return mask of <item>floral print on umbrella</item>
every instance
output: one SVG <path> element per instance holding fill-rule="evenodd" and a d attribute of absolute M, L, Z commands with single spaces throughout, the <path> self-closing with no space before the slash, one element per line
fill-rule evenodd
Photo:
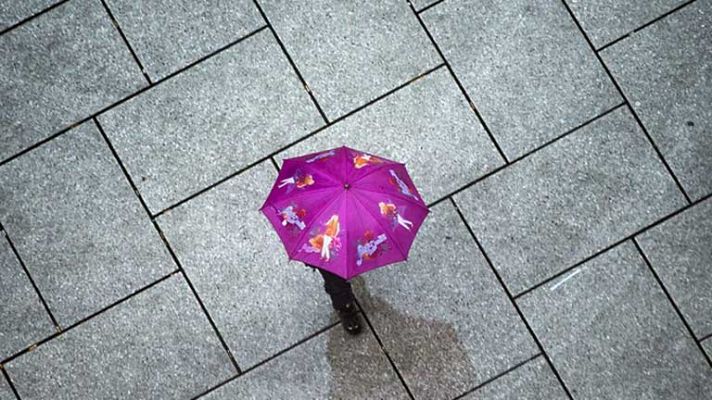
<path fill-rule="evenodd" d="M 379 207 L 381 215 L 386 218 L 391 222 L 391 226 L 395 229 L 399 225 L 409 231 L 411 230 L 413 224 L 412 221 L 405 219 L 398 210 L 395 204 L 388 202 L 379 202 Z"/>
<path fill-rule="evenodd" d="M 357 247 L 357 252 L 358 258 L 356 262 L 356 266 L 361 266 L 364 260 L 368 261 L 374 259 L 383 253 L 388 250 L 388 246 L 384 244 L 387 240 L 387 236 L 383 233 L 377 236 L 371 231 L 366 231 L 363 236 L 358 242 Z"/>
<path fill-rule="evenodd" d="M 306 226 L 303 220 L 307 213 L 305 209 L 300 209 L 297 205 L 293 204 L 277 211 L 282 219 L 281 225 L 289 229 L 293 229 L 304 230 Z"/>
<path fill-rule="evenodd" d="M 401 193 L 416 200 L 419 198 L 414 194 L 414 188 L 409 187 L 398 175 L 393 169 L 389 169 L 389 173 L 391 176 L 389 182 L 394 185 L 397 185 Z"/>
<path fill-rule="evenodd" d="M 353 162 L 355 168 L 360 169 L 367 166 L 383 163 L 383 160 L 375 156 L 363 153 L 358 155 L 354 157 Z"/>
<path fill-rule="evenodd" d="M 291 177 L 283 179 L 280 183 L 278 187 L 279 188 L 287 187 L 287 193 L 291 191 L 295 187 L 299 189 L 302 189 L 315 183 L 314 179 L 312 175 L 307 173 L 303 173 L 301 170 L 297 170 Z"/>
<path fill-rule="evenodd" d="M 341 246 L 340 241 L 338 237 L 340 230 L 339 216 L 335 214 L 330 217 L 330 218 L 323 226 L 316 229 L 312 232 L 309 241 L 303 245 L 301 250 L 310 253 L 319 253 L 322 260 L 329 262 L 332 256 L 332 251 L 335 256 Z"/>

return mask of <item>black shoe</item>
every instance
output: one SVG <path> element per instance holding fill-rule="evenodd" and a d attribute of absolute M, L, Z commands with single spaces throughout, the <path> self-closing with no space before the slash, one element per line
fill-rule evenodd
<path fill-rule="evenodd" d="M 353 334 L 358 334 L 361 330 L 362 324 L 355 305 L 352 301 L 345 306 L 345 307 L 337 309 L 340 317 L 342 326 L 348 333 Z"/>

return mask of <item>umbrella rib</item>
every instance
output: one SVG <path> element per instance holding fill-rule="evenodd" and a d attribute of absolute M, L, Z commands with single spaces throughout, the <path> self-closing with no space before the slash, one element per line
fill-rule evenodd
<path fill-rule="evenodd" d="M 394 237 L 383 225 L 381 220 L 378 216 L 371 212 L 371 210 L 364 204 L 356 193 L 352 193 L 357 202 L 359 203 L 374 220 L 384 231 L 384 233 L 391 237 L 391 238 L 402 257 L 407 258 L 407 254 L 403 250 L 397 240 L 393 239 Z"/>
<path fill-rule="evenodd" d="M 367 177 L 386 168 L 387 167 L 394 165 L 400 165 L 402 164 L 388 162 L 383 165 L 379 166 L 376 167 L 362 176 L 357 178 L 355 181 L 351 182 L 352 186 Z"/>
<path fill-rule="evenodd" d="M 422 204 L 416 200 L 412 198 L 396 193 L 386 193 L 390 196 L 393 196 L 406 202 L 410 205 L 414 205 L 424 210 L 429 213 L 430 211 L 428 207 Z M 354 188 L 360 191 L 364 191 L 381 195 L 382 195 L 386 192 L 381 192 L 359 186 L 359 187 Z"/>

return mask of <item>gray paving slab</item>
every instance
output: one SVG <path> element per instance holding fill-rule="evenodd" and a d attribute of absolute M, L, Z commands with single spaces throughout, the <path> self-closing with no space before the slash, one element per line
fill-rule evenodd
<path fill-rule="evenodd" d="M 638 236 L 637 240 L 651 264 L 692 328 L 697 337 L 703 337 L 712 333 L 712 276 L 710 269 L 712 262 L 712 199 L 709 199 L 664 222 Z"/>
<path fill-rule="evenodd" d="M 286 2 L 270 0 L 261 0 L 259 3 L 327 116 L 331 119 L 339 117 L 409 80 L 442 62 L 415 18 L 407 2 L 396 0 L 373 2 L 332 2 L 327 0 Z"/>
<path fill-rule="evenodd" d="M 0 312 L 0 359 L 3 359 L 29 346 L 44 337 L 51 335 L 55 330 L 51 321 L 29 279 L 23 270 L 21 265 L 15 256 L 7 240 L 5 233 L 0 233 L 0 298 L 4 299 Z"/>
<path fill-rule="evenodd" d="M 92 122 L 87 122 L 22 156 L 0 167 L 0 218 L 31 275 L 60 325 L 65 327 L 126 296 L 165 275 L 176 268 L 161 240 L 103 139 Z"/>
<path fill-rule="evenodd" d="M 59 2 L 59 0 L 9 0 L 0 3 L 0 31 L 4 30 L 49 7 L 50 6 Z"/>
<path fill-rule="evenodd" d="M 516 294 L 538 283 L 680 208 L 686 204 L 684 198 L 634 119 L 626 108 L 620 108 L 457 195 L 454 200 L 460 205 L 473 230 L 509 288 Z"/>
<path fill-rule="evenodd" d="M 8 55 L 0 65 L 0 89 L 3 99 L 0 109 L 0 160 L 6 159 L 37 142 L 142 88 L 146 83 L 140 71 L 110 20 L 100 2 L 79 0 L 67 2 L 0 37 L 0 54 Z"/>
<path fill-rule="evenodd" d="M 307 134 L 323 124 L 321 117 L 271 34 L 265 30 L 151 90 L 102 115 L 99 119 L 151 211 L 155 213 L 214 183 L 287 144 Z"/>
<path fill-rule="evenodd" d="M 410 0 L 409 2 L 415 7 L 416 11 L 421 10 L 426 7 L 436 2 L 438 0 Z"/>
<path fill-rule="evenodd" d="M 409 261 L 372 271 L 353 280 L 356 295 L 384 345 L 415 397 L 421 399 L 449 399 L 459 395 L 536 354 L 538 350 L 528 331 L 452 205 L 446 202 L 433 207 L 411 249 Z"/>
<path fill-rule="evenodd" d="M 0 374 L 0 400 L 16 400 L 16 398 L 13 393 L 12 390 L 2 374 Z"/>
<path fill-rule="evenodd" d="M 160 216 L 159 223 L 200 296 L 237 360 L 241 368 L 246 369 L 335 321 L 328 295 L 324 291 L 321 275 L 300 263 L 288 262 L 287 255 L 279 239 L 268 221 L 258 210 L 266 198 L 278 173 L 268 160 L 183 205 Z"/>
<path fill-rule="evenodd" d="M 335 124 L 280 154 L 280 158 L 296 157 L 300 155 L 345 145 L 407 164 L 409 172 L 425 201 L 430 202 L 445 196 L 499 166 L 504 162 L 450 75 L 445 68 L 441 68 L 361 111 Z"/>
<path fill-rule="evenodd" d="M 7 369 L 22 399 L 116 399 L 121 398 L 144 399 L 189 399 L 235 374 L 234 368 L 182 275 L 177 274 L 92 319 L 8 363 Z"/>
<path fill-rule="evenodd" d="M 712 107 L 712 28 L 712 1 L 697 1 L 601 52 L 602 57 L 670 166 L 691 198 L 696 200 L 712 192 Z"/>
<path fill-rule="evenodd" d="M 597 49 L 619 38 L 648 23 L 685 2 L 684 0 L 566 0 L 587 35 Z"/>
<path fill-rule="evenodd" d="M 249 372 L 206 396 L 204 400 L 261 399 L 293 399 L 297 400 L 362 398 L 367 399 L 409 399 L 408 395 L 371 332 L 367 330 L 356 336 L 350 336 L 339 326 L 335 326 L 291 350 Z"/>
<path fill-rule="evenodd" d="M 712 358 L 712 339 L 708 339 L 702 342 L 702 344 L 703 348 L 709 357 Z"/>
<path fill-rule="evenodd" d="M 665 398 L 706 399 L 712 391 L 712 370 L 633 244 L 629 240 L 579 267 L 563 278 L 534 290 L 517 300 L 520 307 L 566 385 L 576 398 L 625 399 L 661 399 Z"/>
<path fill-rule="evenodd" d="M 129 0 L 107 0 L 110 9 L 147 72 L 152 79 L 157 80 L 213 52 L 266 24 L 253 2 L 248 0 L 241 0 L 225 2 L 199 2 L 187 0 L 163 0 L 147 2 L 140 2 Z"/>
<path fill-rule="evenodd" d="M 518 399 L 538 399 L 545 400 L 568 399 L 567 395 L 551 369 L 545 359 L 541 356 L 531 361 L 530 361 L 514 370 L 462 398 L 462 400 L 471 400 L 480 399 L 495 400 Z"/>
<path fill-rule="evenodd" d="M 427 26 L 506 155 L 512 160 L 611 108 L 623 101 L 560 0 L 546 0 L 533 7 L 530 1 L 520 0 L 503 2 L 494 0 L 480 1 L 475 8 L 468 2 L 448 0 L 426 11 L 422 15 Z"/>

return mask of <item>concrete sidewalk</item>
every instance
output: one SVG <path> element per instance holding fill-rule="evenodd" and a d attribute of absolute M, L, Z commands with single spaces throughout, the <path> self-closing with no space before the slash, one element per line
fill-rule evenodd
<path fill-rule="evenodd" d="M 615 1 L 611 0 L 411 0 L 360 2 L 248 0 L 228 1 L 31 0 L 3 2 L 0 13 L 0 399 L 92 399 L 709 399 L 712 383 L 712 0 Z M 343 144 L 404 162 L 432 211 L 413 245 L 409 261 L 370 272 L 352 280 L 367 329 L 355 338 L 343 332 L 317 273 L 289 261 L 269 223 L 258 211 L 284 158 Z"/>

